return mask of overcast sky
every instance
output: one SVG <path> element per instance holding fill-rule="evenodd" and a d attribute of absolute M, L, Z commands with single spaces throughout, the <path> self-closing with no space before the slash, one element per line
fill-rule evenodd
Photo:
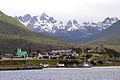
<path fill-rule="evenodd" d="M 0 0 L 0 10 L 11 16 L 19 15 L 23 15 L 28 13 L 32 15 L 38 15 L 44 12 L 58 20 L 63 20 L 65 21 L 71 19 L 76 19 L 80 21 L 93 21 L 95 22 L 103 20 L 104 18 L 108 16 L 111 17 L 119 17 L 120 19 L 120 0 Z"/>

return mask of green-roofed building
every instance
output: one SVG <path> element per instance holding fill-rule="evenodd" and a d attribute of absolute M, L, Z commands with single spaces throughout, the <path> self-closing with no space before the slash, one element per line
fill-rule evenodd
<path fill-rule="evenodd" d="M 27 52 L 25 51 L 21 51 L 21 49 L 17 49 L 16 55 L 19 57 L 26 57 L 27 56 Z"/>

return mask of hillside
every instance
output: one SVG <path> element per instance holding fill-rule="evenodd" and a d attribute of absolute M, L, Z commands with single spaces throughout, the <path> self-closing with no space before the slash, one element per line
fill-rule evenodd
<path fill-rule="evenodd" d="M 49 37 L 45 35 L 41 35 L 43 34 L 33 32 L 28 29 L 22 24 L 17 20 L 9 16 L 8 16 L 2 12 L 0 10 L 0 53 L 11 53 L 15 52 L 16 48 L 21 48 L 25 50 L 46 50 L 53 49 L 62 48 L 70 46 L 69 44 L 62 41 L 60 41 L 56 39 Z"/>
<path fill-rule="evenodd" d="M 101 44 L 105 45 L 107 47 L 112 48 L 116 50 L 120 51 L 120 21 L 118 21 L 112 25 L 108 28 L 100 33 L 90 38 L 89 40 L 91 40 L 88 44 L 96 45 Z"/>

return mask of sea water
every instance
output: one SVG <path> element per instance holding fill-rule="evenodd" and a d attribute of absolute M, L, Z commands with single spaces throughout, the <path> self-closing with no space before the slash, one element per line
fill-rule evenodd
<path fill-rule="evenodd" d="M 95 68 L 45 68 L 38 70 L 23 70 L 7 71 L 0 71 L 0 80 L 120 80 L 120 69 L 118 66 L 117 68 L 113 67 L 99 67 Z"/>

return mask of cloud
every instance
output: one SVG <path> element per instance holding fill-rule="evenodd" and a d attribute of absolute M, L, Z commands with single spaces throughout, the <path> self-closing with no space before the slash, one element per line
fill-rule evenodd
<path fill-rule="evenodd" d="M 118 18 L 120 13 L 119 9 L 120 5 L 119 6 L 120 0 L 0 0 L 0 10 L 1 10 L 7 13 L 7 14 L 14 15 L 21 15 L 29 13 L 35 15 L 40 14 L 44 12 L 45 12 L 49 15 L 62 18 L 79 18 L 83 17 L 90 18 L 95 17 L 102 18 L 106 16 L 118 16 Z"/>

